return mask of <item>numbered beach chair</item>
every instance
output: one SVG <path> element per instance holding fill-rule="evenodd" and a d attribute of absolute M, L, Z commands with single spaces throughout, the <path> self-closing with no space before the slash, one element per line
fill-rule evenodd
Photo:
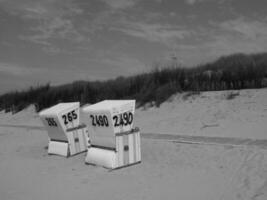
<path fill-rule="evenodd" d="M 88 149 L 86 158 L 85 162 L 89 164 L 98 165 L 111 169 L 115 169 L 139 163 L 141 162 L 140 136 L 140 132 L 138 128 L 133 129 L 134 120 L 135 104 L 135 100 L 106 100 L 96 104 L 88 106 L 82 109 L 82 113 L 84 121 L 88 128 L 90 137 L 91 145 Z"/>
<path fill-rule="evenodd" d="M 55 154 L 68 157 L 66 156 L 74 155 L 78 153 L 83 152 L 87 150 L 88 142 L 88 130 L 85 125 L 80 125 L 80 107 L 79 109 L 80 103 L 78 102 L 71 103 L 60 103 L 43 111 L 40 112 L 39 115 L 48 133 L 49 138 L 48 151 L 49 154 Z"/>

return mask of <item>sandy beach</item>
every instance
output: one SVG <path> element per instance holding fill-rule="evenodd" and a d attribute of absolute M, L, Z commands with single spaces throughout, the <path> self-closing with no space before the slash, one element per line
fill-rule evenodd
<path fill-rule="evenodd" d="M 24 200 L 37 199 L 125 199 L 150 199 L 217 200 L 267 200 L 267 88 L 258 90 L 225 91 L 219 92 L 204 92 L 198 95 L 177 94 L 158 108 L 154 107 L 137 108 L 135 116 L 135 125 L 141 128 L 142 149 L 142 163 L 134 166 L 112 171 L 99 167 L 84 164 L 85 153 L 72 157 L 66 158 L 47 154 L 48 137 L 38 116 L 32 106 L 16 114 L 0 112 L 0 199 Z M 239 93 L 234 99 L 228 99 L 229 92 Z"/>

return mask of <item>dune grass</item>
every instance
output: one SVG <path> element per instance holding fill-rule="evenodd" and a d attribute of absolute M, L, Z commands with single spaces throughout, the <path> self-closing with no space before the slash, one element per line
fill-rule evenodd
<path fill-rule="evenodd" d="M 266 87 L 267 73 L 267 53 L 260 54 L 236 54 L 222 57 L 214 62 L 198 66 L 187 68 L 174 64 L 170 64 L 163 68 L 159 67 L 153 70 L 148 73 L 144 73 L 128 77 L 119 77 L 115 79 L 104 81 L 77 81 L 69 84 L 58 86 L 52 86 L 49 84 L 30 88 L 24 91 L 20 91 L 10 92 L 0 96 L 0 110 L 18 112 L 31 104 L 35 105 L 37 112 L 60 102 L 65 102 L 80 101 L 81 105 L 89 103 L 94 103 L 106 99 L 136 99 L 138 107 L 150 102 L 154 102 L 158 106 L 172 95 L 178 92 L 194 92 L 207 91 L 230 90 L 235 90 L 251 88 L 259 88 Z M 229 96 L 230 99 L 235 96 Z"/>

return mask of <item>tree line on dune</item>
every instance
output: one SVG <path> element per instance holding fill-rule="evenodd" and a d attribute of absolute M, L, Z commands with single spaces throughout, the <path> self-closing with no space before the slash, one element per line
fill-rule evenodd
<path fill-rule="evenodd" d="M 169 64 L 164 67 L 159 66 L 150 72 L 128 77 L 119 77 L 113 80 L 101 81 L 78 81 L 70 84 L 59 86 L 51 86 L 48 84 L 42 86 L 32 87 L 25 91 L 10 92 L 0 96 L 0 110 L 11 111 L 14 113 L 19 111 L 34 103 L 37 112 L 60 102 L 67 102 L 80 101 L 81 105 L 88 104 L 92 104 L 107 99 L 137 99 L 137 105 L 141 106 L 149 102 L 154 102 L 158 106 L 172 95 L 178 92 L 192 91 L 194 92 L 228 90 L 234 90 L 252 88 L 261 88 L 267 86 L 267 53 L 247 55 L 243 54 L 236 54 L 219 58 L 214 62 L 191 68 L 187 68 L 179 66 L 175 63 Z"/>

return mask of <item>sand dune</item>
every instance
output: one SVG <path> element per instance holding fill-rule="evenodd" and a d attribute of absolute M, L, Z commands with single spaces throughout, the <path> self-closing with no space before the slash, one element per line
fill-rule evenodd
<path fill-rule="evenodd" d="M 163 104 L 158 108 L 152 107 L 145 110 L 141 108 L 136 112 L 136 123 L 142 128 L 143 132 L 155 133 L 202 136 L 225 137 L 235 137 L 248 138 L 267 139 L 267 125 L 266 121 L 267 117 L 267 89 L 261 89 L 259 90 L 222 91 L 220 92 L 204 92 L 198 95 L 192 95 L 188 97 L 184 94 L 173 96 L 170 101 Z M 239 94 L 234 99 L 228 100 L 228 97 L 230 93 Z"/>
<path fill-rule="evenodd" d="M 142 163 L 131 167 L 113 171 L 109 171 L 103 168 L 84 164 L 85 153 L 67 159 L 62 157 L 47 155 L 47 146 L 48 138 L 37 115 L 31 107 L 14 115 L 7 113 L 0 113 L 0 172 L 0 199 L 24 200 L 33 199 L 114 199 L 150 199 L 217 200 L 267 200 L 267 194 L 267 99 L 267 89 L 259 90 L 242 90 L 233 100 L 227 100 L 228 92 L 209 92 L 203 93 L 198 96 L 191 96 L 184 100 L 182 95 L 174 96 L 170 101 L 165 103 L 159 108 L 136 109 L 135 124 L 141 128 L 142 134 Z"/>

